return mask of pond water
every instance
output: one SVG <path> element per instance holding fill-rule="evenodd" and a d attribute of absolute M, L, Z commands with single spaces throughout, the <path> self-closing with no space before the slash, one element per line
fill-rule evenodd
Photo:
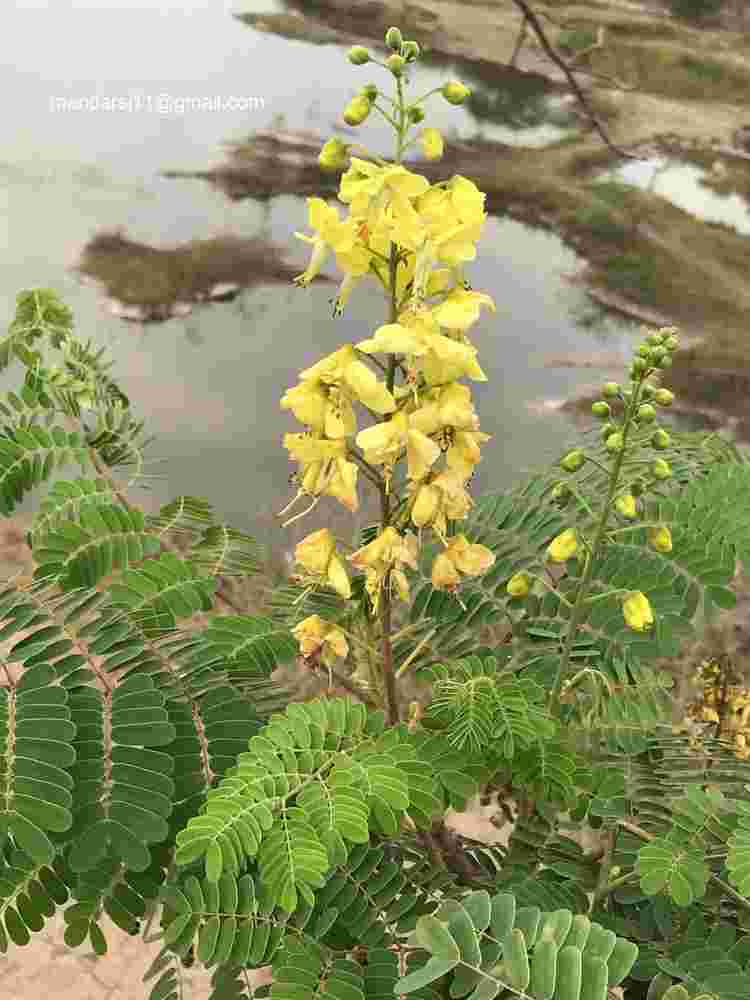
<path fill-rule="evenodd" d="M 127 6 L 101 0 L 75 0 L 48 6 L 45 0 L 19 0 L 5 19 L 0 84 L 7 96 L 5 144 L 1 162 L 0 312 L 10 320 L 17 290 L 38 286 L 54 287 L 74 310 L 79 334 L 111 349 L 122 385 L 157 440 L 151 447 L 153 481 L 148 506 L 185 492 L 205 496 L 238 527 L 260 528 L 266 540 L 278 540 L 269 514 L 287 498 L 289 466 L 279 438 L 294 423 L 278 410 L 278 398 L 300 370 L 345 341 L 362 339 L 383 321 L 384 303 L 374 287 L 356 291 L 347 315 L 334 323 L 330 317 L 331 287 L 254 289 L 234 302 L 197 309 L 191 317 L 141 329 L 106 314 L 95 290 L 79 283 L 69 269 L 84 244 L 101 229 L 122 226 L 131 239 L 162 245 L 229 232 L 251 237 L 261 231 L 290 248 L 290 258 L 304 267 L 307 248 L 292 237 L 307 222 L 304 201 L 291 197 L 276 198 L 266 208 L 249 201 L 232 203 L 200 180 L 164 180 L 158 172 L 169 167 L 199 169 L 220 156 L 220 143 L 268 125 L 274 115 L 285 114 L 290 126 L 310 125 L 310 96 L 318 103 L 321 130 L 344 104 L 352 90 L 352 68 L 335 57 L 335 49 L 282 40 L 250 30 L 213 0 L 128 0 Z M 489 383 L 475 387 L 483 429 L 492 434 L 477 483 L 478 491 L 513 482 L 526 468 L 555 458 L 573 434 L 564 418 L 535 404 L 544 399 L 568 397 L 604 374 L 590 369 L 544 367 L 544 356 L 591 351 L 592 331 L 578 322 L 586 297 L 564 279 L 580 262 L 557 238 L 507 220 L 490 219 L 470 277 L 475 287 L 494 295 L 498 316 L 486 316 L 475 336 Z M 263 98 L 253 109 L 178 110 L 176 98 Z M 595 322 L 593 332 L 608 337 L 608 350 L 625 350 L 637 328 L 625 321 Z M 129 98 L 130 110 L 103 110 L 102 98 Z M 79 110 L 62 110 L 51 102 L 60 97 L 79 99 Z M 100 110 L 84 110 L 80 98 L 99 97 Z"/>
<path fill-rule="evenodd" d="M 678 159 L 663 157 L 654 157 L 649 159 L 629 161 L 615 168 L 597 174 L 597 180 L 618 180 L 641 189 L 648 190 L 667 199 L 679 207 L 705 221 L 724 223 L 735 228 L 739 234 L 750 234 L 750 203 L 737 193 L 720 194 L 701 182 L 711 173 L 704 168 Z"/>

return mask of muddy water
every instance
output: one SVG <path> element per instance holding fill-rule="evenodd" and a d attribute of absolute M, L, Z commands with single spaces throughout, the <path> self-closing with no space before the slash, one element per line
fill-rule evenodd
<path fill-rule="evenodd" d="M 265 209 L 250 202 L 231 203 L 200 181 L 168 181 L 157 175 L 164 168 L 198 169 L 221 158 L 220 144 L 285 116 L 287 125 L 324 129 L 360 82 L 335 46 L 317 47 L 257 33 L 231 18 L 230 5 L 208 0 L 129 1 L 71 0 L 64 5 L 19 0 L 5 21 L 0 59 L 0 89 L 9 95 L 1 168 L 0 313 L 10 318 L 18 289 L 44 285 L 57 289 L 74 310 L 79 333 L 111 348 L 124 388 L 158 439 L 151 449 L 150 505 L 184 491 L 204 495 L 239 527 L 261 527 L 268 539 L 268 515 L 286 498 L 289 467 L 279 436 L 293 425 L 278 410 L 278 398 L 300 369 L 346 340 L 362 339 L 383 320 L 384 305 L 376 289 L 363 287 L 352 299 L 349 315 L 335 323 L 329 318 L 331 289 L 255 288 L 234 302 L 197 309 L 191 317 L 141 329 L 106 314 L 94 289 L 79 284 L 69 269 L 84 243 L 104 227 L 123 226 L 129 238 L 162 245 L 229 232 L 247 236 L 262 232 L 291 247 L 290 256 L 304 266 L 305 248 L 292 237 L 305 223 L 305 206 L 299 198 L 277 198 Z M 497 317 L 486 317 L 475 335 L 490 383 L 477 386 L 477 405 L 493 441 L 486 449 L 477 488 L 495 488 L 516 479 L 529 466 L 553 458 L 571 437 L 570 424 L 538 403 L 572 395 L 604 372 L 544 368 L 545 356 L 590 351 L 593 333 L 608 337 L 607 350 L 625 348 L 634 326 L 624 321 L 593 322 L 593 330 L 578 323 L 586 299 L 563 278 L 578 268 L 578 259 L 555 238 L 510 221 L 490 220 L 471 277 L 475 287 L 490 291 L 498 305 Z M 442 105 L 438 124 L 455 123 L 461 135 L 474 134 L 483 124 Z M 222 100 L 224 105 L 189 109 L 184 100 Z M 56 97 L 80 102 L 64 110 L 50 104 Z M 431 67 L 422 82 L 427 90 L 439 73 Z M 130 102 L 127 108 L 106 108 L 115 97 Z"/>

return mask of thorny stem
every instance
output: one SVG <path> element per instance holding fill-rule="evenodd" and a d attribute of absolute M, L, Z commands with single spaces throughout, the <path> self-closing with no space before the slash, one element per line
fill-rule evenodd
<path fill-rule="evenodd" d="M 559 662 L 554 684 L 550 693 L 550 704 L 554 704 L 558 698 L 569 667 L 573 645 L 583 618 L 588 609 L 587 598 L 596 558 L 606 533 L 614 499 L 619 483 L 621 469 L 627 448 L 628 436 L 640 399 L 643 376 L 634 391 L 631 403 L 625 414 L 622 432 L 622 446 L 616 457 L 609 474 L 609 483 L 608 490 L 594 538 L 586 557 L 586 565 L 577 591 L 562 653 Z"/>

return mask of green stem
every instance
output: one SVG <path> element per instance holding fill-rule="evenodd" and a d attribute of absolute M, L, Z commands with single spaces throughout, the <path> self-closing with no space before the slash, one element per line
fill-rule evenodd
<path fill-rule="evenodd" d="M 586 601 L 597 555 L 605 536 L 614 498 L 619 484 L 621 468 L 626 454 L 628 435 L 640 398 L 642 382 L 639 382 L 633 392 L 630 408 L 626 411 L 622 433 L 623 437 L 622 448 L 617 454 L 610 471 L 608 491 L 594 538 L 587 556 L 586 566 L 576 595 L 563 649 L 550 696 L 550 704 L 554 704 L 559 694 L 569 668 L 573 646 L 579 627 L 588 608 Z"/>

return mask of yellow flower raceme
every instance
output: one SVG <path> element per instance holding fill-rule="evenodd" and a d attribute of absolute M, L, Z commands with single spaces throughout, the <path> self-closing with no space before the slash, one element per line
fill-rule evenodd
<path fill-rule="evenodd" d="M 365 460 L 376 465 L 394 465 L 405 447 L 407 457 L 407 472 L 410 479 L 423 478 L 441 454 L 440 447 L 423 433 L 410 427 L 409 417 L 402 411 L 398 411 L 390 420 L 365 429 L 357 434 L 356 444 L 363 449 Z"/>
<path fill-rule="evenodd" d="M 324 663 L 330 664 L 337 658 L 346 657 L 349 649 L 347 641 L 343 633 L 334 625 L 316 615 L 312 615 L 305 619 L 292 629 L 292 633 L 298 641 L 302 655 L 307 658 L 313 657 L 320 652 Z"/>
<path fill-rule="evenodd" d="M 286 391 L 281 401 L 281 408 L 290 410 L 299 421 L 309 426 L 311 430 L 330 438 L 341 438 L 355 434 L 357 429 L 356 419 L 350 396 L 335 386 L 326 385 L 319 379 L 308 379 Z"/>
<path fill-rule="evenodd" d="M 380 414 L 392 413 L 397 407 L 392 395 L 387 388 L 364 363 L 357 358 L 353 345 L 346 345 L 299 374 L 302 381 L 315 380 L 327 385 L 337 385 L 352 398 L 362 403 L 370 409 Z"/>
<path fill-rule="evenodd" d="M 351 206 L 351 215 L 361 217 L 367 216 L 370 201 L 382 195 L 384 202 L 394 199 L 415 199 L 428 190 L 429 186 L 427 179 L 410 171 L 404 166 L 391 164 L 379 165 L 352 156 L 349 170 L 342 176 L 339 191 L 339 198 L 342 202 Z"/>
<path fill-rule="evenodd" d="M 312 496 L 329 495 L 337 499 L 353 512 L 358 509 L 357 481 L 358 467 L 346 459 L 346 443 L 343 438 L 333 439 L 315 438 L 307 434 L 285 434 L 284 439 L 284 446 L 299 464 L 298 480 L 303 492 Z"/>
<path fill-rule="evenodd" d="M 623 614 L 627 626 L 636 631 L 644 631 L 650 629 L 654 622 L 652 609 L 647 597 L 641 591 L 631 593 L 623 603 Z"/>
<path fill-rule="evenodd" d="M 451 538 L 446 549 L 435 558 L 432 571 L 432 584 L 437 589 L 453 590 L 459 585 L 462 576 L 480 576 L 495 563 L 495 557 L 491 550 L 480 544 L 470 544 L 464 535 L 458 535 Z"/>
<path fill-rule="evenodd" d="M 425 128 L 420 135 L 420 144 L 426 158 L 432 160 L 437 160 L 442 157 L 444 150 L 444 143 L 443 138 L 439 130 L 434 128 Z"/>
<path fill-rule="evenodd" d="M 578 550 L 578 540 L 577 535 L 574 529 L 567 529 L 553 539 L 549 545 L 547 551 L 550 558 L 556 562 L 564 562 L 573 557 Z"/>
<path fill-rule="evenodd" d="M 295 547 L 295 561 L 306 570 L 313 582 L 329 585 L 347 600 L 351 595 L 351 589 L 347 573 L 343 563 L 336 553 L 336 541 L 329 529 L 322 529 L 309 535 Z"/>
<path fill-rule="evenodd" d="M 370 543 L 362 547 L 349 557 L 353 565 L 366 571 L 366 589 L 372 601 L 374 609 L 378 609 L 380 595 L 385 579 L 389 578 L 390 585 L 402 600 L 407 601 L 409 597 L 408 581 L 402 566 L 407 565 L 414 569 L 417 569 L 418 541 L 411 532 L 403 536 L 393 527 L 389 525 Z"/>
<path fill-rule="evenodd" d="M 661 526 L 656 528 L 650 529 L 648 534 L 650 545 L 659 552 L 665 554 L 672 551 L 672 538 L 670 530 L 665 526 Z"/>

